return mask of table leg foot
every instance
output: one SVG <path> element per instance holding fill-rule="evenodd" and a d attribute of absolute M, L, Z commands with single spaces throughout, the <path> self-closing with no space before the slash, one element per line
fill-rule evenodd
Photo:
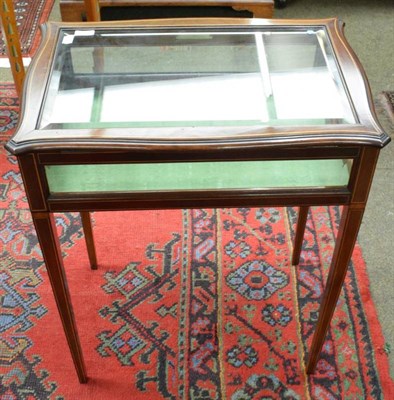
<path fill-rule="evenodd" d="M 93 232 L 91 220 L 89 212 L 82 212 L 80 213 L 86 244 L 89 258 L 90 264 L 92 270 L 97 270 L 97 260 L 94 242 Z"/>
<path fill-rule="evenodd" d="M 300 260 L 300 254 L 301 254 L 304 235 L 308 214 L 309 210 L 309 206 L 300 206 L 299 209 L 298 218 L 297 222 L 295 235 L 293 249 L 292 261 L 292 265 L 298 265 Z"/>
<path fill-rule="evenodd" d="M 360 207 L 345 206 L 342 215 L 338 235 L 326 285 L 323 295 L 323 298 L 319 313 L 319 316 L 310 351 L 307 366 L 307 374 L 313 374 L 315 370 L 322 347 L 324 343 L 329 326 L 345 279 L 347 270 L 353 251 L 359 229 L 361 224 L 364 208 Z"/>
<path fill-rule="evenodd" d="M 45 212 L 40 213 L 33 212 L 32 215 L 37 235 L 52 288 L 66 337 L 77 374 L 80 382 L 87 383 L 87 376 L 77 329 L 66 279 L 60 247 L 59 241 L 57 236 L 55 222 L 52 214 Z"/>

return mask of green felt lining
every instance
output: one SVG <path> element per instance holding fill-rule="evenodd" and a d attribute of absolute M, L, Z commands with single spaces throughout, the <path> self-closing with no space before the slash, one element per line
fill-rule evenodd
<path fill-rule="evenodd" d="M 45 166 L 50 193 L 106 192 L 151 191 L 237 189 L 320 187 L 347 186 L 349 178 L 349 160 L 336 159 L 332 160 L 239 161 L 225 162 L 197 162 L 163 163 L 109 164 L 61 165 Z"/>

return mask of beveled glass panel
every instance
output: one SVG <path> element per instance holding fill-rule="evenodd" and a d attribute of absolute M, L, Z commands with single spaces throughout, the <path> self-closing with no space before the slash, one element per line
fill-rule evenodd
<path fill-rule="evenodd" d="M 50 193 L 123 192 L 193 190 L 248 189 L 283 188 L 301 188 L 343 187 L 348 184 L 352 160 L 335 159 L 331 160 L 242 161 L 224 162 L 196 162 L 162 163 L 108 164 L 54 165 L 45 167 Z"/>
<path fill-rule="evenodd" d="M 190 28 L 179 32 L 162 31 L 142 32 L 135 30 L 83 30 L 61 29 L 54 65 L 39 125 L 40 129 L 138 127 L 246 126 L 251 125 L 271 126 L 284 125 L 300 126 L 334 124 L 352 124 L 356 122 L 326 31 L 323 27 L 275 29 L 270 26 L 240 30 L 219 28 L 202 31 Z"/>

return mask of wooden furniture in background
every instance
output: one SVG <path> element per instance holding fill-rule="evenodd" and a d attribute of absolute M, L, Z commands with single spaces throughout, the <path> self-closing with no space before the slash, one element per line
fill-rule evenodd
<path fill-rule="evenodd" d="M 6 48 L 15 85 L 18 96 L 21 97 L 25 72 L 23 64 L 21 48 L 19 35 L 16 23 L 12 0 L 1 0 L 1 29 Z"/>
<path fill-rule="evenodd" d="M 142 12 L 147 8 L 182 8 L 187 9 L 198 8 L 205 9 L 204 13 L 206 17 L 218 17 L 222 16 L 214 9 L 226 8 L 238 11 L 248 11 L 256 18 L 272 18 L 273 14 L 274 4 L 273 0 L 180 0 L 176 1 L 170 0 L 137 0 L 133 1 L 127 0 L 102 0 L 98 2 L 100 9 L 107 8 L 122 8 L 126 11 L 121 19 L 135 19 L 125 8 L 129 7 L 135 10 L 137 15 Z M 62 21 L 67 22 L 75 22 L 87 20 L 100 20 L 98 19 L 91 19 L 87 18 L 84 5 L 83 0 L 60 0 L 60 8 Z M 196 17 L 191 10 L 189 14 L 182 17 Z M 172 17 L 169 15 L 161 15 L 161 18 Z M 144 18 L 148 18 L 143 16 L 138 19 Z M 111 18 L 115 20 L 121 18 Z M 178 15 L 172 15 L 174 17 Z"/>
<path fill-rule="evenodd" d="M 25 89 L 25 107 L 16 133 L 6 146 L 18 159 L 34 223 L 65 332 L 80 382 L 87 382 L 87 376 L 53 217 L 53 212 L 81 212 L 92 269 L 97 264 L 88 212 L 180 208 L 299 206 L 300 210 L 292 263 L 299 263 L 303 235 L 309 206 L 343 205 L 339 231 L 306 368 L 307 373 L 313 373 L 339 296 L 361 223 L 380 150 L 390 141 L 375 118 L 369 88 L 362 67 L 343 36 L 343 24 L 334 19 L 323 20 L 195 19 L 73 24 L 47 24 L 43 44 L 33 63 Z"/>
<path fill-rule="evenodd" d="M 95 22 L 100 21 L 100 10 L 99 1 L 97 0 L 84 0 L 84 14 L 87 21 L 92 22 L 97 21 Z M 63 12 L 61 7 L 61 13 Z"/>

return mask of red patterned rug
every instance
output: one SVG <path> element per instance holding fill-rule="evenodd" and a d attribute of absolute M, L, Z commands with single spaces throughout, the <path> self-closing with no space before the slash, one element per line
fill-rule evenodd
<path fill-rule="evenodd" d="M 34 53 L 38 46 L 40 41 L 39 28 L 40 25 L 47 20 L 54 4 L 54 0 L 13 0 L 15 16 L 19 30 L 22 52 L 23 56 L 27 57 L 31 57 Z M 6 55 L 4 42 L 0 31 L 0 56 L 6 57 Z"/>
<path fill-rule="evenodd" d="M 18 120 L 19 104 L 19 100 L 16 92 L 14 83 L 1 83 L 0 86 L 0 143 L 4 143 L 12 134 L 16 126 Z"/>
<path fill-rule="evenodd" d="M 94 213 L 94 226 L 99 264 L 97 272 L 90 270 L 78 213 L 57 214 L 56 219 L 78 326 L 90 381 L 85 385 L 80 385 L 75 374 L 33 228 L 16 160 L 0 150 L 0 241 L 1 245 L 0 288 L 1 309 L 0 324 L 0 399 L 14 400 L 53 399 L 134 399 L 138 400 L 177 399 L 209 400 L 216 399 L 248 400 L 263 399 L 392 399 L 393 395 L 384 343 L 368 287 L 368 279 L 360 250 L 357 246 L 315 375 L 305 375 L 305 361 L 316 321 L 325 279 L 333 250 L 339 215 L 338 207 L 314 207 L 309 217 L 301 263 L 298 268 L 290 267 L 291 243 L 296 214 L 291 208 L 150 211 L 119 213 Z M 13 118 L 8 114 L 1 121 L 12 130 Z M 2 100 L 2 104 L 16 105 L 14 101 Z M 4 116 L 4 105 L 0 109 L 0 116 Z"/>

